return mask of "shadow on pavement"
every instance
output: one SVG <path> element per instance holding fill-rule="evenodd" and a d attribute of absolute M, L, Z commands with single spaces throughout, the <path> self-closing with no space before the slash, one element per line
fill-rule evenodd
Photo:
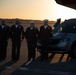
<path fill-rule="evenodd" d="M 1 66 L 0 67 L 0 73 L 6 69 L 6 67 L 10 66 L 17 62 L 17 60 L 12 61 L 14 60 L 12 60 L 8 62 Z"/>
<path fill-rule="evenodd" d="M 40 74 L 40 75 L 44 75 L 44 73 L 48 74 L 49 75 L 51 71 L 52 72 L 52 71 L 58 71 L 58 72 L 69 72 L 69 73 L 76 73 L 76 59 L 71 59 L 67 56 L 66 60 L 65 61 L 62 61 L 63 60 L 64 54 L 62 54 L 60 58 L 58 58 L 58 61 L 54 63 L 51 62 L 53 61 L 55 55 L 55 53 L 53 53 L 49 57 L 47 62 L 40 62 L 40 57 L 38 57 L 35 61 L 30 61 L 29 62 L 27 61 L 27 63 L 25 63 L 18 68 L 18 69 L 15 70 L 11 75 L 15 75 L 16 74 L 16 75 L 25 75 L 26 74 L 26 75 L 34 75 L 34 74 L 39 75 Z M 48 73 L 49 73 L 49 74 Z"/>

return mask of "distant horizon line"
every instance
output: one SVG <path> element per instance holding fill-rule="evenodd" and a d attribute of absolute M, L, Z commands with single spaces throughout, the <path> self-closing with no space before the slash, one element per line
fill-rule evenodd
<path fill-rule="evenodd" d="M 43 20 L 39 19 L 25 19 L 19 18 L 17 19 L 23 20 L 33 20 L 37 21 L 35 20 L 39 21 L 43 21 L 44 19 Z M 0 20 L 3 19 L 8 19 L 13 20 L 11 19 L 15 19 L 17 18 L 0 18 Z M 48 18 L 48 21 L 57 21 L 55 20 L 49 20 Z"/>

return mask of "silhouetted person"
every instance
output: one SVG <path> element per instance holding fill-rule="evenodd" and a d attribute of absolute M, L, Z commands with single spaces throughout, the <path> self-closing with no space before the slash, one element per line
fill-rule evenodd
<path fill-rule="evenodd" d="M 20 56 L 20 52 L 21 42 L 24 38 L 24 29 L 22 25 L 20 25 L 19 19 L 16 19 L 15 25 L 12 25 L 11 28 L 10 32 L 10 36 L 12 40 L 12 60 L 18 60 Z"/>
<path fill-rule="evenodd" d="M 3 20 L 1 21 L 0 30 L 0 58 L 1 60 L 5 60 L 7 51 L 7 47 L 9 36 L 10 27 L 5 24 L 5 20 Z"/>
<path fill-rule="evenodd" d="M 58 20 L 57 18 L 57 21 L 54 25 L 54 29 L 58 26 L 60 25 L 61 19 L 60 17 Z"/>
<path fill-rule="evenodd" d="M 31 57 L 34 61 L 36 53 L 35 49 L 37 44 L 38 31 L 38 29 L 33 25 L 35 25 L 34 21 L 30 21 L 30 27 L 27 28 L 25 33 L 25 37 L 27 41 L 28 51 L 28 61 L 32 60 L 31 59 Z"/>
<path fill-rule="evenodd" d="M 52 28 L 48 25 L 48 20 L 46 18 L 44 21 L 44 25 L 40 27 L 40 30 L 39 37 L 41 41 L 41 45 L 42 43 L 41 48 L 41 61 L 45 61 L 43 60 L 47 61 L 48 57 L 48 52 L 49 46 L 48 48 L 49 44 L 49 39 L 50 39 L 52 35 L 51 30 L 52 32 Z"/>

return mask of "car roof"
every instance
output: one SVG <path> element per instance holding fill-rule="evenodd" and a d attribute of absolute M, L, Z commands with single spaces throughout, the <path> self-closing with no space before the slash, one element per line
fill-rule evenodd
<path fill-rule="evenodd" d="M 76 19 L 70 19 L 65 21 L 60 25 L 76 25 Z"/>

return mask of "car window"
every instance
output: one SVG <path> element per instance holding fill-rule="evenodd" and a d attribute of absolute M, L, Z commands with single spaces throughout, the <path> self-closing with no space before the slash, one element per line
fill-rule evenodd
<path fill-rule="evenodd" d="M 57 26 L 56 28 L 52 30 L 52 33 L 56 33 L 60 32 L 60 27 L 62 26 Z"/>
<path fill-rule="evenodd" d="M 64 26 L 60 27 L 59 31 L 65 33 L 76 33 L 76 25 L 62 25 Z"/>
<path fill-rule="evenodd" d="M 65 25 L 61 25 L 57 27 L 57 28 L 52 31 L 54 33 L 60 33 L 58 32 L 63 33 L 76 33 L 76 25 L 72 25 L 68 24 L 68 26 L 66 23 Z"/>

